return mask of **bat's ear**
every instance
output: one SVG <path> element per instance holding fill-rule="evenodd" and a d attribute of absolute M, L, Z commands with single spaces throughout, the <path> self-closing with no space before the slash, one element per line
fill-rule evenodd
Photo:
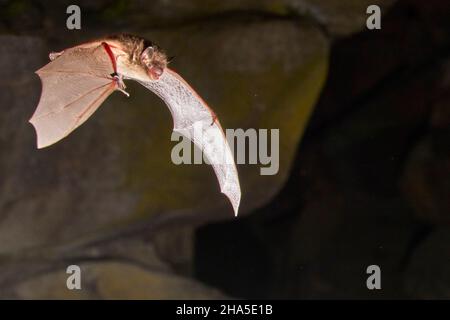
<path fill-rule="evenodd" d="M 175 58 L 175 56 L 172 56 L 167 59 L 167 64 L 171 63 Z"/>
<path fill-rule="evenodd" d="M 153 46 L 149 46 L 143 51 L 140 58 L 142 63 L 143 63 L 148 66 L 151 62 L 154 54 L 155 52 L 155 50 Z"/>

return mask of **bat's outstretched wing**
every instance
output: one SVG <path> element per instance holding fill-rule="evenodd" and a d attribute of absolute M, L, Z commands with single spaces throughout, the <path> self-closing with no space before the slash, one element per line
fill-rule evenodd
<path fill-rule="evenodd" d="M 88 119 L 108 96 L 117 88 L 117 83 L 111 76 L 114 72 L 114 66 L 103 45 L 91 47 L 76 47 L 66 50 L 58 57 L 36 72 L 42 80 L 42 90 L 40 101 L 34 114 L 30 120 L 36 131 L 38 148 L 46 147 L 62 139 Z"/>
<path fill-rule="evenodd" d="M 213 167 L 219 182 L 221 190 L 230 200 L 236 216 L 237 215 L 241 196 L 241 193 L 237 171 L 232 154 L 222 129 L 215 115 L 207 105 L 189 85 L 176 73 L 167 67 L 158 81 L 138 81 L 157 95 L 166 103 L 171 112 L 174 122 L 174 131 L 183 135 L 193 141 L 195 145 L 201 149 L 206 156 L 209 162 Z"/>

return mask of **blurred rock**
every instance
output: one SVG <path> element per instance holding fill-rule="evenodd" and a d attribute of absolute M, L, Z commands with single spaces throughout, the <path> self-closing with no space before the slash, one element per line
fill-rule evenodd
<path fill-rule="evenodd" d="M 430 133 L 423 137 L 417 142 L 412 150 L 405 167 L 404 176 L 402 180 L 402 186 L 406 196 L 420 219 L 428 223 L 441 225 L 450 223 L 450 203 L 449 199 L 450 189 L 450 116 L 448 109 L 450 102 L 450 66 L 448 61 L 442 64 L 441 73 L 441 81 L 437 85 L 438 89 L 434 97 L 430 102 L 430 106 L 432 111 L 429 123 Z"/>
<path fill-rule="evenodd" d="M 381 7 L 383 17 L 396 0 L 324 0 L 320 1 L 306 0 L 233 0 L 224 1 L 208 0 L 175 1 L 171 0 L 155 0 L 150 2 L 142 0 L 133 1 L 115 0 L 102 0 L 93 2 L 84 0 L 77 2 L 83 12 L 82 29 L 90 29 L 98 27 L 99 22 L 104 25 L 111 27 L 121 27 L 138 26 L 147 28 L 152 27 L 170 27 L 189 24 L 195 24 L 207 20 L 215 20 L 220 19 L 230 21 L 237 17 L 256 18 L 263 19 L 269 17 L 281 19 L 291 17 L 295 17 L 302 20 L 306 19 L 321 27 L 333 36 L 347 36 L 364 28 L 368 16 L 366 12 L 367 6 L 376 4 Z M 23 0 L 10 0 L 0 5 L 1 15 L 5 23 L 4 27 L 11 30 L 20 31 L 28 30 L 30 27 L 50 29 L 58 34 L 64 32 L 63 28 L 58 29 L 58 26 L 65 25 L 65 9 L 73 3 L 68 0 L 63 0 L 49 7 L 44 0 L 35 1 Z M 35 19 L 32 15 L 40 15 L 43 19 Z"/>
<path fill-rule="evenodd" d="M 44 15 L 41 6 L 36 2 L 28 0 L 2 0 L 0 3 L 0 31 L 3 29 L 12 29 L 18 31 L 23 31 L 33 29 L 39 29 L 43 28 Z"/>
<path fill-rule="evenodd" d="M 350 0 L 346 1 L 334 0 L 324 0 L 320 1 L 310 0 L 284 0 L 291 5 L 294 10 L 301 14 L 312 16 L 317 22 L 324 26 L 331 35 L 336 36 L 347 36 L 360 30 L 365 28 L 367 19 L 369 15 L 366 12 L 368 6 L 373 5 L 377 5 L 381 8 L 382 20 L 390 7 L 397 1 L 395 0 L 379 0 L 375 1 L 369 0 Z"/>
<path fill-rule="evenodd" d="M 160 258 L 164 261 L 170 264 L 176 273 L 188 276 L 193 276 L 193 257 L 195 248 L 194 247 L 194 228 L 191 226 L 171 227 L 159 231 L 152 240 L 155 247 L 155 250 Z"/>
<path fill-rule="evenodd" d="M 192 21 L 207 17 L 211 18 L 226 15 L 231 19 L 235 13 L 250 14 L 270 14 L 282 16 L 294 15 L 309 19 L 322 26 L 333 36 L 345 36 L 365 28 L 367 16 L 366 12 L 368 5 L 380 5 L 383 16 L 396 0 L 327 0 L 323 1 L 307 0 L 240 0 L 218 1 L 211 0 L 207 1 L 202 0 L 186 1 L 170 1 L 160 0 L 153 1 L 150 7 L 146 1 L 136 1 L 126 7 L 131 16 L 139 16 L 142 22 L 157 24 L 160 21 L 174 20 L 180 22 Z M 153 19 L 148 18 L 153 15 Z"/>
<path fill-rule="evenodd" d="M 56 270 L 42 275 L 37 275 L 31 279 L 19 283 L 9 290 L 9 298 L 24 299 L 223 299 L 227 297 L 217 290 L 210 288 L 190 279 L 172 275 L 167 273 L 148 270 L 136 264 L 117 261 L 106 261 L 102 262 L 92 262 L 80 263 L 82 284 L 80 290 L 69 290 L 66 285 L 68 275 L 64 269 L 60 271 Z"/>

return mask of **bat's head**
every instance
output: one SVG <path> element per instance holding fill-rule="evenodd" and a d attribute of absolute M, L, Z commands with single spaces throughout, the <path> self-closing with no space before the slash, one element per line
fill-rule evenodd
<path fill-rule="evenodd" d="M 147 72 L 151 79 L 158 80 L 164 71 L 167 66 L 168 62 L 166 54 L 157 46 L 152 44 L 145 47 L 142 52 L 140 56 L 140 60 L 146 69 Z"/>
<path fill-rule="evenodd" d="M 108 36 L 107 39 L 112 45 L 113 49 L 118 47 L 117 57 L 119 57 L 118 62 L 118 69 L 124 76 L 145 81 L 149 78 L 153 80 L 158 80 L 163 73 L 168 63 L 167 55 L 156 45 L 150 41 L 140 37 L 125 33 Z M 119 58 L 125 56 L 127 59 Z"/>

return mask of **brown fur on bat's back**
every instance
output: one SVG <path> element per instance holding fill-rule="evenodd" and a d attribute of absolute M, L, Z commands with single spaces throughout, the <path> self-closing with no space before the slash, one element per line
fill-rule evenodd
<path fill-rule="evenodd" d="M 154 47 L 159 54 L 160 54 L 162 59 L 166 60 L 166 56 L 164 52 L 156 45 L 151 41 L 131 34 L 125 33 L 121 33 L 119 34 L 114 34 L 107 37 L 106 40 L 118 41 L 122 44 L 123 50 L 128 53 L 130 58 L 130 62 L 137 64 L 141 64 L 140 57 L 143 51 L 146 48 L 150 46 Z"/>

